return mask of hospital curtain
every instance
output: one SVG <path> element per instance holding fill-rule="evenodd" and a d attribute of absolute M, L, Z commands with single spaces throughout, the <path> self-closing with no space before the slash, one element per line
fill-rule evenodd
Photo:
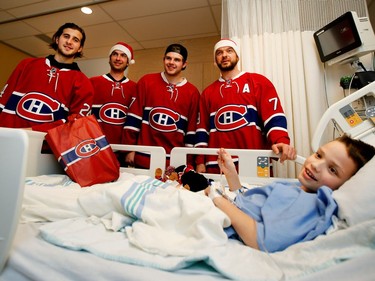
<path fill-rule="evenodd" d="M 325 88 L 324 66 L 319 59 L 313 38 L 313 32 L 349 10 L 356 11 L 359 16 L 367 16 L 366 0 L 222 0 L 222 25 L 221 32 L 222 38 L 230 38 L 236 41 L 241 47 L 240 58 L 241 70 L 251 72 L 261 73 L 273 82 L 280 97 L 288 122 L 288 129 L 292 143 L 296 147 L 298 154 L 306 157 L 311 154 L 310 142 L 317 123 L 327 107 Z M 277 165 L 277 175 L 281 177 L 296 177 L 296 166 L 289 163 L 285 165 Z"/>

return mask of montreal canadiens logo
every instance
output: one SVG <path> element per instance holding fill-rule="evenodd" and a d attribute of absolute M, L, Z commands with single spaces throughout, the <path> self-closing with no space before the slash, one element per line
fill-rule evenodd
<path fill-rule="evenodd" d="M 94 155 L 100 151 L 100 149 L 97 145 L 95 140 L 93 139 L 87 139 L 89 140 L 85 140 L 78 144 L 75 148 L 75 152 L 78 157 L 82 158 L 86 158 L 90 157 Z"/>
<path fill-rule="evenodd" d="M 53 113 L 59 110 L 60 106 L 60 103 L 48 96 L 44 94 L 36 92 L 31 92 L 24 95 L 20 100 L 17 106 L 17 114 L 21 117 L 30 121 L 37 122 L 42 122 L 42 123 L 54 121 Z"/>
<path fill-rule="evenodd" d="M 121 104 L 117 103 L 107 103 L 102 106 L 99 111 L 99 118 L 105 123 L 115 125 L 123 125 L 125 122 L 127 110 L 127 107 Z"/>
<path fill-rule="evenodd" d="M 245 117 L 247 110 L 246 106 L 242 105 L 226 105 L 219 109 L 216 114 L 214 120 L 216 129 L 219 131 L 230 131 L 238 129 L 247 125 L 248 123 Z"/>
<path fill-rule="evenodd" d="M 150 111 L 149 116 L 149 122 L 150 126 L 156 130 L 164 132 L 173 132 L 177 130 L 177 128 L 176 124 L 179 120 L 181 116 L 174 111 L 167 108 L 159 107 L 155 107 Z"/>

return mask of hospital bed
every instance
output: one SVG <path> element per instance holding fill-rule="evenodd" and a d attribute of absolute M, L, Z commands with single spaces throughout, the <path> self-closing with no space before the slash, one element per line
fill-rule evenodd
<path fill-rule="evenodd" d="M 356 139 L 360 139 L 370 144 L 375 145 L 375 82 L 372 83 L 351 94 L 343 99 L 330 106 L 323 116 L 318 124 L 312 139 L 312 147 L 313 151 L 316 151 L 322 143 L 321 142 L 326 129 L 331 123 L 340 135 L 344 132 Z"/>
<path fill-rule="evenodd" d="M 340 189 L 335 198 L 342 210 L 338 215 L 337 221 L 351 226 L 344 229 L 333 229 L 326 235 L 321 235 L 315 240 L 294 245 L 281 252 L 271 253 L 257 251 L 232 240 L 213 246 L 209 244 L 219 242 L 221 238 L 206 241 L 191 241 L 190 237 L 182 235 L 168 237 L 164 231 L 161 237 L 158 232 L 151 228 L 135 237 L 134 232 L 125 232 L 103 230 L 103 225 L 115 227 L 116 223 L 123 223 L 124 218 L 113 212 L 112 217 L 104 216 L 110 210 L 119 208 L 110 198 L 123 198 L 118 190 L 134 183 L 154 183 L 155 168 L 165 168 L 165 151 L 159 147 L 113 146 L 113 150 L 137 150 L 151 152 L 152 166 L 146 170 L 122 168 L 120 177 L 117 182 L 81 188 L 64 175 L 51 154 L 41 154 L 41 150 L 44 134 L 37 132 L 0 128 L 0 151 L 1 155 L 0 170 L 1 185 L 0 194 L 0 280 L 167 280 L 296 280 L 300 281 L 323 280 L 374 280 L 375 274 L 373 263 L 375 256 L 375 198 L 374 177 L 375 159 L 372 160 Z M 239 156 L 239 172 L 242 182 L 254 186 L 270 182 L 268 166 L 276 155 L 269 151 L 254 151 L 230 150 L 230 154 Z M 195 200 L 188 212 L 198 211 L 194 207 L 212 211 L 214 216 L 221 216 L 210 208 L 209 199 L 173 185 L 172 193 L 187 196 L 176 200 L 191 204 L 190 200 Z M 175 148 L 171 153 L 171 166 L 184 165 L 188 154 L 215 154 L 215 149 L 198 149 Z M 374 82 L 355 94 L 360 97 L 373 93 L 375 87 Z M 347 103 L 342 103 L 339 108 L 352 104 L 352 99 L 346 99 Z M 220 175 L 206 175 L 217 181 L 221 180 Z M 92 207 L 91 216 L 86 216 L 82 209 L 86 211 Z M 148 244 L 151 237 L 157 239 L 158 243 Z M 332 120 L 332 117 L 323 116 L 322 120 Z M 370 130 L 375 126 L 367 122 Z M 144 235 L 145 240 L 136 240 Z M 304 162 L 301 156 L 297 162 Z M 163 200 L 158 208 L 163 208 Z M 200 227 L 207 227 L 205 222 Z"/>

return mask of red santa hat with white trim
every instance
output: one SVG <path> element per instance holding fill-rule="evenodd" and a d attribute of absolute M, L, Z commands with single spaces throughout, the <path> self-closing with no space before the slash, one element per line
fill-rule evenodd
<path fill-rule="evenodd" d="M 123 42 L 118 42 L 110 49 L 109 54 L 110 57 L 112 53 L 112 52 L 116 50 L 118 50 L 124 52 L 128 58 L 129 62 L 129 64 L 133 64 L 135 63 L 133 50 L 131 46 Z"/>

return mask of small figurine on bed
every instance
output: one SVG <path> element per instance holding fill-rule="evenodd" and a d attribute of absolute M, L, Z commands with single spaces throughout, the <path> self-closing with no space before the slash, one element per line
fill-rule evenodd
<path fill-rule="evenodd" d="M 163 172 L 161 168 L 156 168 L 155 171 L 155 179 L 162 181 L 163 179 Z"/>
<path fill-rule="evenodd" d="M 162 181 L 166 182 L 167 181 L 178 181 L 178 176 L 176 172 L 175 171 L 175 167 L 171 166 L 168 166 L 165 171 Z"/>
<path fill-rule="evenodd" d="M 216 206 L 229 216 L 232 225 L 224 229 L 229 238 L 238 239 L 248 246 L 265 251 L 273 252 L 282 250 L 296 243 L 311 240 L 323 233 L 332 225 L 332 217 L 337 214 L 338 206 L 332 195 L 333 191 L 337 189 L 351 177 L 375 155 L 375 147 L 359 140 L 355 140 L 344 134 L 344 135 L 322 146 L 313 154 L 307 158 L 298 177 L 298 181 L 277 181 L 262 187 L 242 191 L 241 183 L 231 156 L 224 148 L 218 149 L 218 163 L 225 176 L 231 191 L 235 192 L 240 190 L 234 200 L 230 200 L 224 193 L 213 184 L 205 190 L 205 194 L 210 197 Z"/>
<path fill-rule="evenodd" d="M 155 173 L 155 179 L 165 182 L 168 181 L 178 181 L 178 175 L 175 171 L 175 168 L 172 166 L 168 166 L 163 175 L 163 172 L 161 168 L 156 168 Z"/>

